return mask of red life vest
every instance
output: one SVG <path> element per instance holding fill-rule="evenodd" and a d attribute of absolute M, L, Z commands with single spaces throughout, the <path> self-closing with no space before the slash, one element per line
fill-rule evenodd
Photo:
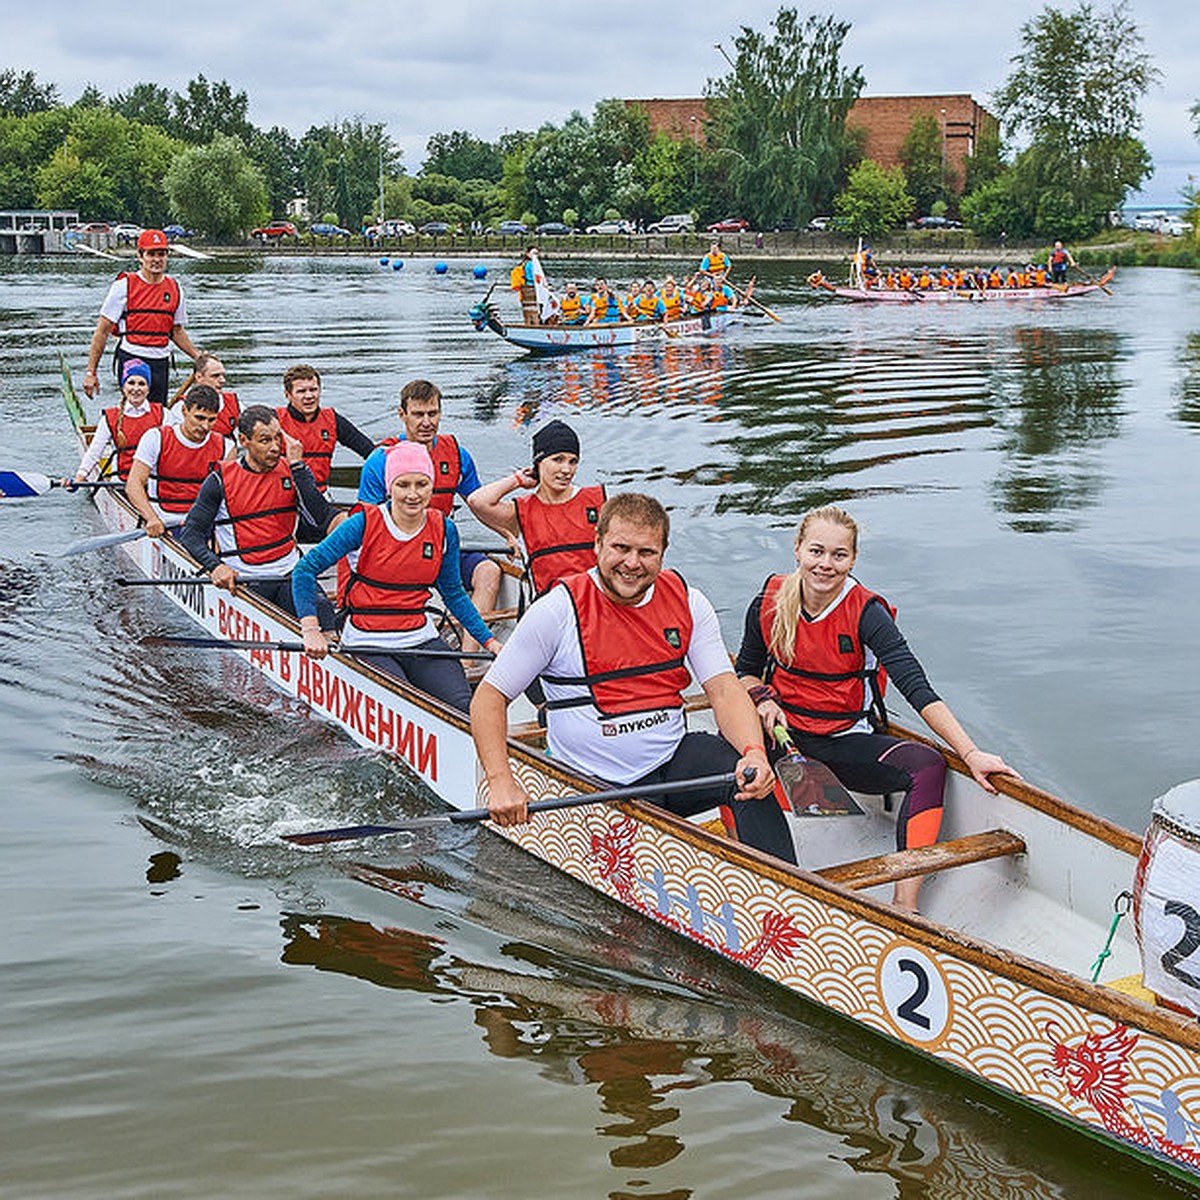
<path fill-rule="evenodd" d="M 1060 248 L 1052 250 L 1050 257 L 1051 264 L 1059 265 L 1067 264 L 1068 259 L 1068 254 L 1066 248 Z"/>
<path fill-rule="evenodd" d="M 855 581 L 833 608 L 820 621 L 799 620 L 796 641 L 789 664 L 770 658 L 766 676 L 778 695 L 778 704 L 789 716 L 789 725 L 813 734 L 830 734 L 849 729 L 864 717 L 871 717 L 874 724 L 887 719 L 882 705 L 887 676 L 880 665 L 866 666 L 866 652 L 859 635 L 859 619 L 869 601 L 880 600 L 894 618 L 895 610 L 884 600 Z M 765 643 L 769 648 L 777 594 L 787 575 L 774 575 L 765 583 L 760 610 L 760 627 Z"/>
<path fill-rule="evenodd" d="M 122 337 L 129 346 L 166 347 L 175 324 L 175 315 L 180 302 L 180 291 L 176 281 L 167 275 L 158 283 L 149 283 L 136 273 L 123 273 L 117 277 L 126 279 L 127 291 L 126 307 L 122 319 Z"/>
<path fill-rule="evenodd" d="M 686 581 L 673 570 L 663 570 L 656 581 L 650 601 L 638 606 L 614 605 L 588 573 L 575 574 L 558 581 L 571 595 L 585 674 L 579 677 L 542 675 L 546 683 L 587 686 L 588 696 L 547 702 L 546 709 L 560 709 L 592 704 L 604 718 L 637 712 L 682 708 L 682 693 L 691 679 L 684 659 L 693 633 Z"/>
<path fill-rule="evenodd" d="M 567 503 L 555 505 L 544 503 L 534 492 L 523 495 L 515 500 L 517 522 L 527 553 L 526 564 L 536 595 L 541 595 L 556 581 L 570 574 L 586 571 L 595 565 L 595 529 L 606 494 L 602 485 L 581 488 Z"/>
<path fill-rule="evenodd" d="M 461 481 L 463 472 L 460 448 L 452 435 L 438 433 L 432 444 L 426 445 L 434 467 L 434 485 L 430 508 L 449 516 L 454 506 L 457 487 Z M 391 437 L 383 439 L 380 446 L 389 447 L 397 444 L 403 439 Z"/>
<path fill-rule="evenodd" d="M 363 510 L 365 525 L 362 543 L 345 592 L 344 611 L 358 629 L 371 632 L 417 630 L 425 623 L 427 606 L 443 560 L 445 544 L 445 517 L 431 507 L 427 512 L 424 529 L 410 539 L 398 540 L 388 528 L 381 506 L 369 506 Z"/>
<path fill-rule="evenodd" d="M 163 405 L 151 402 L 148 412 L 135 417 L 125 416 L 122 420 L 119 405 L 103 409 L 103 416 L 107 424 L 117 453 L 116 462 L 116 475 L 123 480 L 127 478 L 138 443 L 143 434 L 150 429 L 163 425 Z M 105 474 L 113 475 L 111 459 Z"/>
<path fill-rule="evenodd" d="M 228 391 L 220 393 L 221 399 L 221 405 L 213 430 L 224 437 L 232 439 L 236 438 L 237 424 L 240 414 L 240 405 L 236 392 Z"/>
<path fill-rule="evenodd" d="M 310 468 L 319 488 L 323 489 L 327 486 L 330 475 L 332 456 L 337 443 L 336 428 L 336 412 L 328 407 L 320 407 L 311 421 L 298 420 L 288 405 L 275 409 L 283 431 L 301 442 L 303 449 L 303 458 Z"/>
<path fill-rule="evenodd" d="M 161 431 L 161 447 L 154 475 L 155 491 L 154 500 L 163 511 L 174 513 L 187 512 L 195 500 L 206 477 L 224 457 L 224 442 L 222 437 L 214 431 L 209 434 L 201 447 L 187 446 L 174 426 L 162 426 Z"/>
<path fill-rule="evenodd" d="M 223 558 L 235 554 L 248 564 L 256 565 L 276 561 L 290 554 L 295 547 L 295 533 L 298 515 L 298 496 L 290 465 L 286 459 L 282 458 L 271 472 L 255 472 L 236 460 L 222 460 L 217 467 L 223 486 L 227 517 L 218 519 L 217 524 L 232 525 L 236 550 L 223 552 Z"/>

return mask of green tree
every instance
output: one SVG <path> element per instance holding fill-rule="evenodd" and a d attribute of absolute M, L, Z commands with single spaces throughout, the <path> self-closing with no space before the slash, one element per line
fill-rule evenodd
<path fill-rule="evenodd" d="M 131 89 L 112 98 L 109 105 L 112 109 L 131 120 L 169 130 L 172 123 L 172 93 L 165 87 L 150 82 L 139 82 Z"/>
<path fill-rule="evenodd" d="M 301 161 L 298 144 L 286 129 L 277 126 L 265 132 L 256 130 L 247 147 L 248 155 L 262 174 L 267 191 L 268 205 L 272 216 L 281 217 L 286 215 L 288 202 L 301 193 Z"/>
<path fill-rule="evenodd" d="M 1001 142 L 998 131 L 986 127 L 976 140 L 973 153 L 966 159 L 963 194 L 968 195 L 997 177 L 1006 168 L 1003 160 Z"/>
<path fill-rule="evenodd" d="M 171 99 L 171 120 L 168 131 L 182 140 L 195 145 L 208 144 L 219 134 L 240 138 L 244 144 L 249 144 L 255 131 L 248 119 L 249 100 L 246 91 L 235 92 L 227 81 L 221 80 L 210 83 L 202 72 L 188 83 L 185 94 L 174 94 Z"/>
<path fill-rule="evenodd" d="M 499 183 L 503 173 L 503 157 L 498 146 L 475 137 L 466 131 L 434 134 L 426 143 L 426 159 L 420 174 L 438 174 L 451 176 L 461 180 L 482 179 Z"/>
<path fill-rule="evenodd" d="M 695 201 L 699 172 L 700 152 L 694 140 L 677 140 L 660 131 L 638 157 L 639 172 L 645 184 L 646 194 L 651 209 L 656 215 L 690 211 Z"/>
<path fill-rule="evenodd" d="M 865 159 L 852 171 L 846 188 L 834 198 L 833 207 L 838 227 L 847 233 L 872 238 L 882 236 L 900 225 L 913 212 L 913 199 L 907 190 L 903 167 L 896 166 L 886 170 L 872 159 Z"/>
<path fill-rule="evenodd" d="M 30 70 L 22 72 L 10 68 L 0 71 L 0 117 L 22 117 L 56 108 L 59 104 L 57 88 L 52 84 L 39 84 L 35 73 Z"/>
<path fill-rule="evenodd" d="M 1035 217 L 1035 232 L 1044 237 L 1077 237 L 1101 228 L 1109 212 L 1121 207 L 1129 191 L 1135 190 L 1153 169 L 1149 154 L 1137 135 L 1141 125 L 1140 102 L 1159 74 L 1142 48 L 1142 37 L 1123 2 L 1100 14 L 1085 2 L 1069 13 L 1049 6 L 1021 27 L 1022 50 L 1013 60 L 1014 68 L 995 100 L 1009 133 L 1029 136 L 1030 147 L 1019 156 L 1012 169 L 1020 176 L 1013 186 Z"/>
<path fill-rule="evenodd" d="M 270 214 L 264 177 L 239 139 L 219 134 L 209 144 L 190 147 L 178 155 L 167 173 L 165 181 L 173 213 L 184 223 L 214 238 L 223 239 L 243 237 L 255 226 L 266 220 Z"/>
<path fill-rule="evenodd" d="M 356 229 L 377 210 L 381 167 L 385 180 L 400 171 L 400 152 L 379 124 L 367 124 L 358 117 L 344 120 L 336 126 L 317 126 L 310 129 L 300 141 L 299 150 L 301 177 L 310 212 L 337 211 L 341 225 Z"/>
<path fill-rule="evenodd" d="M 907 188 L 914 201 L 918 214 L 930 214 L 934 204 L 945 200 L 947 190 L 945 177 L 944 144 L 942 130 L 935 115 L 930 112 L 915 115 L 901 147 L 899 157 L 904 168 Z"/>
<path fill-rule="evenodd" d="M 714 153 L 727 150 L 734 161 L 725 165 L 737 208 L 758 226 L 767 226 L 784 219 L 801 224 L 830 199 L 839 184 L 846 151 L 845 118 L 865 83 L 861 68 L 843 69 L 840 51 L 851 26 L 832 17 L 799 19 L 795 9 L 781 8 L 772 23 L 773 35 L 768 36 L 745 26 L 735 40 L 736 54 L 730 74 L 709 83 L 706 92 L 712 117 L 708 134 Z"/>
<path fill-rule="evenodd" d="M 62 106 L 21 116 L 0 117 L 0 208 L 33 208 L 38 204 L 36 173 L 63 144 L 71 119 L 70 111 Z"/>

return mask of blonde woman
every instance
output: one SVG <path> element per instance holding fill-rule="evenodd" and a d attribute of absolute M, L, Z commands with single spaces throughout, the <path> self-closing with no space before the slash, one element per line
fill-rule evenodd
<path fill-rule="evenodd" d="M 897 821 L 897 844 L 900 849 L 935 843 L 940 829 L 946 764 L 938 750 L 881 732 L 887 726 L 882 697 L 889 678 L 935 734 L 962 758 L 979 784 L 994 793 L 991 774 L 1016 774 L 1001 758 L 978 748 L 948 707 L 935 692 L 894 621 L 894 608 L 851 576 L 857 554 L 858 529 L 853 519 L 841 509 L 831 506 L 810 511 L 800 522 L 795 541 L 796 570 L 792 574 L 771 576 L 749 608 L 735 668 L 768 732 L 783 723 L 800 752 L 828 765 L 847 787 L 864 793 L 903 793 Z M 920 877 L 897 882 L 893 900 L 898 906 L 916 911 Z"/>

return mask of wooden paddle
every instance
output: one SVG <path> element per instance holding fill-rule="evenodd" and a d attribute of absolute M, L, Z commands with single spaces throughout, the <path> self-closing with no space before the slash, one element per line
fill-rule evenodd
<path fill-rule="evenodd" d="M 754 305 L 759 309 L 767 316 L 778 323 L 782 323 L 782 319 L 774 312 L 755 298 L 751 294 L 744 291 L 728 280 L 731 289 L 737 294 L 742 297 L 745 302 Z"/>
<path fill-rule="evenodd" d="M 788 753 L 773 766 L 777 778 L 776 793 L 795 814 L 802 817 L 856 816 L 866 815 L 864 811 L 840 782 L 827 765 L 803 755 L 795 747 L 786 728 L 776 724 L 773 734 L 776 744 Z"/>
<path fill-rule="evenodd" d="M 1076 264 L 1073 263 L 1074 269 L 1090 284 L 1096 285 L 1108 295 L 1112 296 L 1114 293 L 1108 288 L 1103 280 L 1097 281 L 1087 272 Z"/>
<path fill-rule="evenodd" d="M 733 785 L 738 781 L 735 772 L 647 785 L 637 785 L 531 802 L 527 807 L 529 814 L 620 800 L 679 793 Z M 491 814 L 487 808 L 428 815 L 389 825 L 361 825 L 283 835 L 285 841 L 300 845 L 310 845 L 416 831 L 448 825 L 479 822 L 489 819 Z M 754 776 L 752 771 L 747 773 L 746 783 Z"/>
<path fill-rule="evenodd" d="M 120 480 L 103 480 L 79 482 L 66 482 L 37 471 L 0 469 L 0 498 L 21 498 L 42 495 L 57 487 L 71 492 L 77 489 L 124 488 L 124 483 Z"/>
<path fill-rule="evenodd" d="M 197 636 L 151 635 L 141 639 L 139 645 L 234 650 L 259 650 L 302 653 L 305 648 L 302 641 L 244 640 Z M 451 649 L 399 648 L 392 646 L 354 645 L 331 648 L 347 654 L 373 653 L 412 657 L 447 659 L 491 660 L 496 657 L 493 652 L 482 650 L 471 652 Z M 247 577 L 239 581 L 245 583 L 255 583 L 254 578 Z"/>

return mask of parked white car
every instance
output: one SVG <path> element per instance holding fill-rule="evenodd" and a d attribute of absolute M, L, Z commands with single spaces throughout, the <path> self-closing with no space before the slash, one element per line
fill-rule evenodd
<path fill-rule="evenodd" d="M 695 228 L 695 220 L 689 212 L 682 214 L 672 214 L 664 216 L 648 227 L 647 232 L 653 234 L 666 234 L 694 232 Z"/>

